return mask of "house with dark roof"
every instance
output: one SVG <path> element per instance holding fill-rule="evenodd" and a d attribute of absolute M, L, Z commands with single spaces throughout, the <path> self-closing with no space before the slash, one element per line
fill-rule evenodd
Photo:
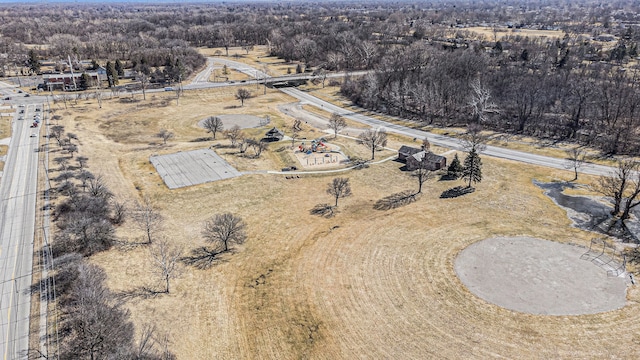
<path fill-rule="evenodd" d="M 411 146 L 402 145 L 398 151 L 398 160 L 404 162 L 405 162 L 407 158 L 413 155 L 422 151 L 424 151 L 422 149 L 410 147 Z"/>
<path fill-rule="evenodd" d="M 407 170 L 411 171 L 415 170 L 419 168 L 421 162 L 426 162 L 426 168 L 431 171 L 442 169 L 446 167 L 446 158 L 429 151 L 420 151 L 408 157 L 407 157 L 405 161 Z"/>
<path fill-rule="evenodd" d="M 446 158 L 442 156 L 437 155 L 430 151 L 425 151 L 424 148 L 416 148 L 404 145 L 398 150 L 398 160 L 402 162 L 406 163 L 406 168 L 411 171 L 416 169 L 420 166 L 420 162 L 424 160 L 427 162 L 427 168 L 430 170 L 438 170 L 446 167 Z"/>

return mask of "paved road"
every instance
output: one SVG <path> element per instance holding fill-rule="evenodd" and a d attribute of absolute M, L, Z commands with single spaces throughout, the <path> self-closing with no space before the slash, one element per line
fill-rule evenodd
<path fill-rule="evenodd" d="M 0 258 L 2 262 L 0 270 L 0 349 L 3 359 L 26 359 L 26 352 L 28 348 L 30 308 L 30 292 L 37 189 L 38 132 L 40 128 L 30 128 L 36 105 L 28 104 L 23 108 L 17 107 L 13 123 L 12 135 L 2 177 L 0 181 Z M 25 109 L 24 120 L 19 120 L 19 109 Z"/>
<path fill-rule="evenodd" d="M 432 144 L 458 150 L 463 149 L 458 139 L 414 129 L 408 127 L 387 122 L 347 110 L 317 98 L 296 88 L 281 88 L 280 90 L 304 103 L 332 112 L 337 113 L 347 118 L 370 126 L 374 128 L 382 128 L 389 132 L 416 138 L 427 138 Z M 566 169 L 566 161 L 561 159 L 492 146 L 488 146 L 482 153 L 486 155 L 511 160 L 537 165 L 560 169 Z M 594 175 L 608 175 L 613 170 L 611 167 L 593 164 L 586 164 L 578 171 L 582 173 Z"/>
<path fill-rule="evenodd" d="M 207 60 L 207 67 L 196 75 L 190 83 L 182 87 L 186 90 L 191 90 L 231 86 L 241 86 L 258 83 L 262 84 L 266 79 L 269 83 L 300 80 L 311 80 L 319 76 L 306 73 L 304 74 L 295 74 L 280 76 L 271 76 L 258 69 L 256 69 L 244 63 L 220 58 L 210 57 Z M 217 82 L 213 83 L 208 81 L 214 68 L 223 66 L 226 65 L 229 69 L 241 72 L 253 78 L 252 80 L 239 81 Z M 340 72 L 327 74 L 327 78 L 333 78 L 344 77 L 348 75 L 359 76 L 367 73 L 370 71 L 358 71 L 354 72 Z M 147 92 L 156 92 L 163 91 L 163 89 L 147 90 Z"/>
<path fill-rule="evenodd" d="M 416 138 L 426 138 L 435 145 L 458 150 L 462 149 L 460 141 L 454 138 L 435 134 L 384 121 L 367 116 L 342 108 L 311 95 L 296 88 L 280 88 L 280 90 L 304 103 L 314 106 L 324 110 L 340 114 L 349 119 L 377 128 L 383 128 L 388 132 Z M 567 169 L 567 160 L 493 146 L 489 146 L 483 151 L 483 155 L 491 156 L 530 164 L 560 169 Z M 215 63 L 225 64 L 230 68 L 244 73 L 253 77 L 261 77 L 265 76 L 271 81 L 283 81 L 287 79 L 308 79 L 316 77 L 311 75 L 299 75 L 279 77 L 270 77 L 259 70 L 242 63 L 224 59 L 210 58 L 210 67 Z M 578 172 L 593 175 L 608 175 L 613 171 L 611 167 L 588 163 L 583 165 Z M 185 86 L 185 89 L 192 89 L 210 87 L 212 83 L 198 83 Z M 231 84 L 221 83 L 216 83 L 216 87 L 221 86 L 238 85 L 238 83 Z M 366 75 L 367 71 L 349 73 L 353 75 Z M 348 73 L 331 74 L 329 77 L 344 76 Z M 256 80 L 249 80 L 245 84 L 254 84 Z"/>

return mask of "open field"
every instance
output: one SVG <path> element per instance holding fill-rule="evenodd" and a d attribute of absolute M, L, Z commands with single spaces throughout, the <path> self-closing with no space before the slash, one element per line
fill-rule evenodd
<path fill-rule="evenodd" d="M 2 116 L 0 119 L 0 140 L 8 138 L 11 136 L 11 126 L 12 116 Z M 8 146 L 6 145 L 0 145 L 0 171 L 2 171 L 4 167 L 4 162 L 1 158 L 7 154 Z"/>
<path fill-rule="evenodd" d="M 524 29 L 516 29 L 500 28 L 494 29 L 490 27 L 482 27 L 479 26 L 475 27 L 468 27 L 461 29 L 464 30 L 474 32 L 478 34 L 483 39 L 489 41 L 493 41 L 495 36 L 498 41 L 507 36 L 518 36 L 536 38 L 559 39 L 564 36 L 564 32 L 560 30 L 546 30 Z"/>
<path fill-rule="evenodd" d="M 299 62 L 286 62 L 282 59 L 269 55 L 267 46 L 256 46 L 248 52 L 248 53 L 240 47 L 229 47 L 229 58 L 234 61 L 245 63 L 262 71 L 265 65 L 268 70 L 267 73 L 271 76 L 280 76 L 288 74 L 295 74 L 296 68 Z M 199 52 L 206 56 L 221 56 L 225 55 L 225 49 L 221 47 L 219 48 L 198 48 Z"/>
<path fill-rule="evenodd" d="M 459 251 L 483 239 L 501 236 L 527 236 L 587 246 L 593 234 L 572 227 L 565 213 L 531 183 L 533 178 L 547 181 L 570 176 L 565 172 L 483 157 L 483 181 L 474 193 L 454 199 L 439 199 L 441 192 L 462 182 L 430 181 L 417 202 L 389 211 L 373 210 L 374 203 L 387 195 L 418 187 L 415 179 L 398 169 L 403 165 L 393 160 L 339 175 L 349 177 L 354 195 L 340 200 L 339 212 L 331 219 L 311 215 L 309 211 L 317 204 L 333 202 L 325 188 L 334 176 L 304 175 L 289 181 L 281 175 L 255 174 L 169 191 L 149 162 L 149 156 L 204 148 L 213 144 L 219 154 L 240 171 L 279 169 L 291 159 L 287 149 L 291 142 L 274 143 L 260 159 L 238 156 L 225 140 L 210 141 L 197 122 L 208 115 L 229 114 L 270 115 L 272 125 L 288 131 L 294 119 L 278 112 L 277 105 L 293 100 L 275 90 L 248 100 L 242 108 L 234 98 L 235 88 L 186 93 L 177 106 L 174 98 L 165 94 L 148 96 L 148 100 L 130 103 L 114 99 L 104 101 L 102 110 L 93 102 L 81 102 L 69 109 L 56 105 L 61 124 L 79 136 L 80 154 L 89 157 L 89 171 L 102 174 L 113 192 L 132 203 L 146 194 L 153 199 L 166 219 L 162 235 L 188 251 L 206 245 L 200 234 L 204 221 L 214 214 L 230 211 L 244 218 L 248 225 L 248 241 L 206 270 L 185 266 L 181 277 L 173 281 L 171 294 L 146 299 L 136 298 L 126 303 L 139 331 L 146 322 L 156 324 L 159 334 L 169 334 L 170 348 L 180 359 L 225 359 L 486 358 L 635 358 L 640 349 L 640 291 L 630 287 L 625 308 L 600 314 L 577 316 L 544 316 L 519 313 L 490 304 L 470 293 L 456 276 L 453 264 Z M 111 290 L 124 291 L 157 284 L 150 272 L 148 250 L 144 247 L 121 247 L 93 256 L 90 260 L 106 269 Z M 369 150 L 349 139 L 339 138 L 334 141 L 349 156 L 367 157 Z M 117 230 L 121 238 L 133 242 L 144 235 L 129 220 Z M 164 147 L 154 134 L 164 127 L 177 135 Z M 304 124 L 301 137 L 316 138 L 322 133 Z M 411 140 L 392 136 L 388 146 L 394 148 Z M 252 136 L 259 136 L 266 128 L 244 130 Z M 391 155 L 391 150 L 375 154 L 378 160 Z M 582 175 L 580 181 L 588 182 L 594 179 Z"/>

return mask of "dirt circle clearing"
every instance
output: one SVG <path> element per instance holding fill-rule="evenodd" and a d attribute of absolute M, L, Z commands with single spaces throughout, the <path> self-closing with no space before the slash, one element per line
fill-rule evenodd
<path fill-rule="evenodd" d="M 267 125 L 269 123 L 266 119 L 256 116 L 252 115 L 236 114 L 228 114 L 224 115 L 217 115 L 222 121 L 225 129 L 230 129 L 237 124 L 241 129 L 251 128 L 255 128 Z M 198 126 L 204 128 L 203 124 L 206 118 L 198 121 Z"/>
<path fill-rule="evenodd" d="M 579 259 L 586 249 L 582 247 L 563 244 L 545 240 L 523 237 L 514 238 L 492 238 L 475 243 L 460 252 L 455 261 L 455 270 L 464 285 L 474 294 L 487 301 L 508 309 L 526 313 L 544 315 L 577 315 L 599 313 L 624 307 L 626 300 L 626 283 L 624 277 L 608 277 L 606 271 L 589 261 Z"/>

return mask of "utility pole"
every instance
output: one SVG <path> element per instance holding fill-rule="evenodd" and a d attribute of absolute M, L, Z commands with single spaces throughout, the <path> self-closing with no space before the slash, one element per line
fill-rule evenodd
<path fill-rule="evenodd" d="M 68 61 L 70 68 L 72 81 L 73 83 L 73 90 L 76 91 L 77 89 L 77 85 L 75 79 L 75 77 L 73 71 L 73 66 L 70 59 L 70 57 L 68 54 Z"/>

